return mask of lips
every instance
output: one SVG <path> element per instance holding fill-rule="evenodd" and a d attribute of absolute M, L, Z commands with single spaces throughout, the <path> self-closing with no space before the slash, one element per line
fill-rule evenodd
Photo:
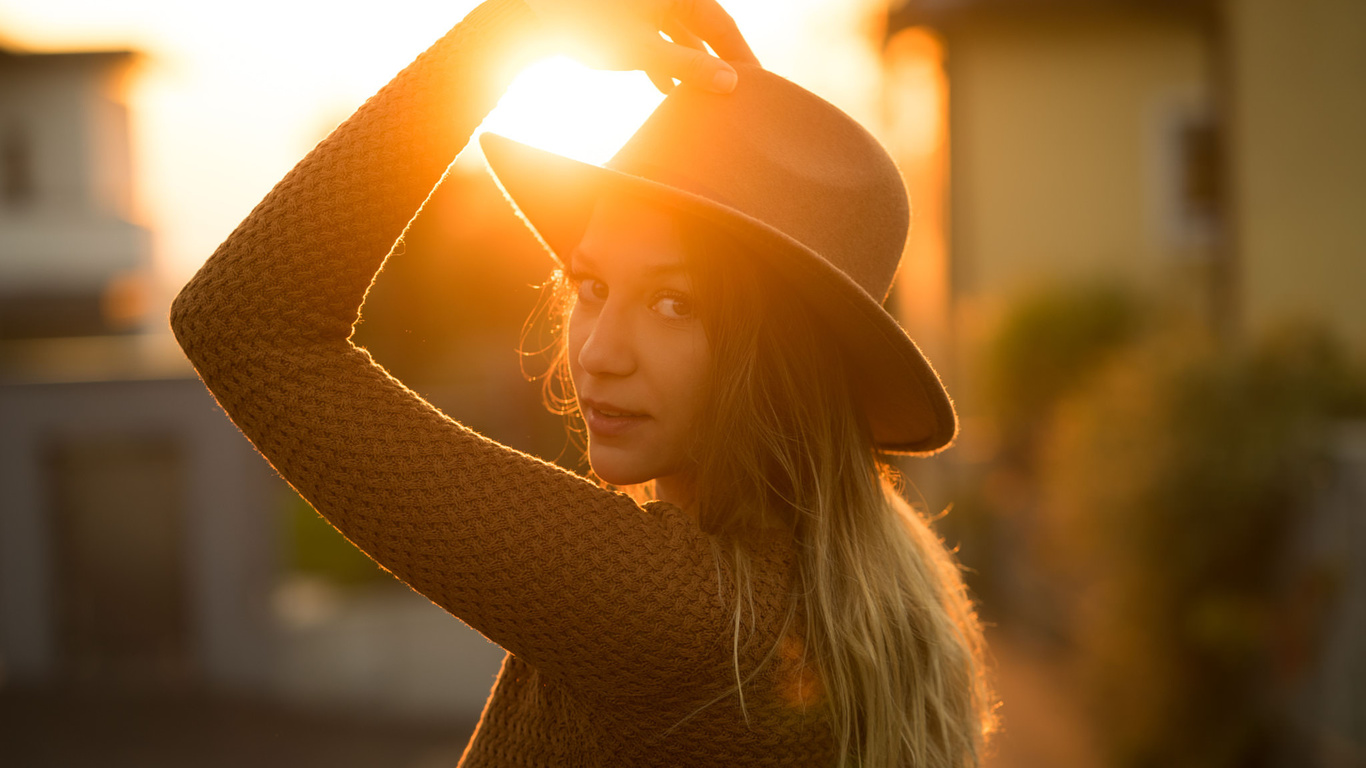
<path fill-rule="evenodd" d="M 608 402 L 584 398 L 579 401 L 587 427 L 591 433 L 601 436 L 616 436 L 628 433 L 650 418 L 647 414 L 632 411 Z"/>
<path fill-rule="evenodd" d="M 580 405 L 585 411 L 592 410 L 603 416 L 610 417 L 626 417 L 645 416 L 645 413 L 631 410 L 609 402 L 584 397 L 580 399 Z"/>

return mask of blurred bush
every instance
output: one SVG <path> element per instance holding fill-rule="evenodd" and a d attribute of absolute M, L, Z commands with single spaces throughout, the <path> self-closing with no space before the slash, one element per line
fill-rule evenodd
<path fill-rule="evenodd" d="M 1288 327 L 1243 347 L 1217 346 L 1198 324 L 1132 294 L 1112 288 L 1077 288 L 1034 297 L 1012 313 L 987 351 L 986 410 L 999 434 L 999 449 L 971 480 L 988 489 L 977 501 L 1019 533 L 1013 564 L 995 576 L 1034 585 L 1028 592 L 993 589 L 996 596 L 1029 598 L 1004 610 L 1068 647 L 1083 691 L 1114 765 L 1230 766 L 1265 763 L 1269 748 L 1289 739 L 1278 667 L 1287 640 L 1313 631 L 1295 624 L 1313 620 L 1291 596 L 1289 546 L 1310 505 L 1336 423 L 1366 417 L 1366 373 L 1337 340 L 1320 328 Z"/>
<path fill-rule="evenodd" d="M 987 407 L 1006 452 L 1018 459 L 1028 459 L 1034 438 L 1046 423 L 1056 402 L 1085 385 L 1092 371 L 1102 365 L 1113 351 L 1133 342 L 1149 320 L 1147 308 L 1137 295 L 1116 285 L 1099 285 L 1032 296 L 1017 306 L 988 349 L 984 385 Z"/>
<path fill-rule="evenodd" d="M 283 531 L 280 540 L 284 547 L 282 567 L 285 575 L 314 577 L 334 586 L 353 586 L 391 582 L 393 577 L 352 544 L 335 528 L 323 518 L 300 496 L 291 489 L 284 489 L 285 514 L 280 518 Z"/>

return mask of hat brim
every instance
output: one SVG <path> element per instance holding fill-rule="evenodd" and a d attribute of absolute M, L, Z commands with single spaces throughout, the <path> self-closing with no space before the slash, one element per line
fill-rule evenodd
<path fill-rule="evenodd" d="M 881 304 L 844 273 L 808 247 L 759 220 L 722 203 L 653 180 L 568 158 L 496 134 L 482 133 L 479 142 L 492 175 L 511 204 L 553 258 L 559 263 L 581 240 L 598 198 L 606 191 L 622 192 L 665 206 L 717 226 L 751 246 L 773 272 L 793 286 L 840 339 L 839 345 L 858 374 L 853 378 L 879 450 L 893 454 L 932 455 L 951 444 L 958 429 L 953 405 L 939 378 L 919 348 Z"/>

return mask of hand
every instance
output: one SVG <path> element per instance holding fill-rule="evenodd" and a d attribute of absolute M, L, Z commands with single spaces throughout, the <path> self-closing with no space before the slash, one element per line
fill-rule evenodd
<path fill-rule="evenodd" d="M 644 70 L 659 90 L 667 95 L 674 87 L 674 79 L 714 92 L 727 93 L 735 87 L 736 73 L 724 60 L 759 63 L 729 14 L 714 0 L 524 0 L 563 50 L 593 68 L 615 70 Z M 709 55 L 704 44 L 710 45 L 717 55 Z"/>

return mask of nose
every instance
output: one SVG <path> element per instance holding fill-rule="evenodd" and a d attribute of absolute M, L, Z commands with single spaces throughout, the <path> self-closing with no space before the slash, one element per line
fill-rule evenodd
<path fill-rule="evenodd" d="M 625 376 L 635 371 L 637 362 L 635 334 L 627 308 L 609 298 L 598 313 L 590 320 L 591 326 L 587 337 L 578 353 L 578 360 L 585 372 L 597 376 Z"/>

